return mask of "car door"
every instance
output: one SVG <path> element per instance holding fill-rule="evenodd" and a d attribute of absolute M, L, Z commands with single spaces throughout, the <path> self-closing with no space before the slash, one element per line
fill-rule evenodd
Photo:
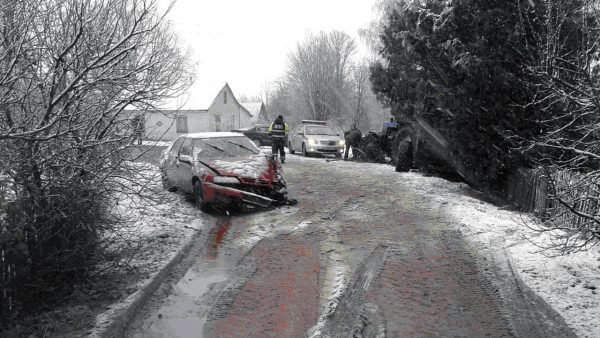
<path fill-rule="evenodd" d="M 302 145 L 304 140 L 305 134 L 305 126 L 303 125 L 301 125 L 298 130 L 296 134 L 296 138 L 295 149 L 299 151 L 302 151 Z"/>
<path fill-rule="evenodd" d="M 299 137 L 298 133 L 302 130 L 301 126 L 296 126 L 293 130 L 291 134 L 290 139 L 291 144 L 294 151 L 297 151 L 301 149 L 299 146 L 298 141 L 298 137 Z"/>
<path fill-rule="evenodd" d="M 178 157 L 176 173 L 176 185 L 182 189 L 186 192 L 192 192 L 192 167 L 193 163 L 192 150 L 193 146 L 192 139 L 188 137 L 186 137 L 181 146 L 179 150 Z"/>
<path fill-rule="evenodd" d="M 170 147 L 165 159 L 163 165 L 162 164 L 163 173 L 166 177 L 172 184 L 176 185 L 176 180 L 178 161 L 178 157 L 179 149 L 185 138 L 179 137 L 174 142 L 172 146 Z"/>

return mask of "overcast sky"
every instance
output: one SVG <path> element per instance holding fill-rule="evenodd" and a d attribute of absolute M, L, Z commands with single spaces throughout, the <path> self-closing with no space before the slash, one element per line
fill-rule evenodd
<path fill-rule="evenodd" d="M 259 95 L 266 83 L 275 80 L 284 73 L 289 53 L 294 50 L 298 42 L 302 42 L 308 32 L 313 32 L 337 30 L 344 31 L 354 38 L 363 52 L 365 48 L 358 38 L 357 30 L 371 22 L 374 0 L 194 0 L 178 0 L 168 16 L 183 45 L 192 49 L 197 71 L 197 79 L 186 107 L 193 108 L 208 108 L 198 106 L 206 104 L 203 93 L 218 90 L 219 86 L 228 82 L 237 97 L 243 95 L 250 96 Z M 166 4 L 170 0 L 159 0 Z M 210 93 L 213 97 L 217 93 Z"/>

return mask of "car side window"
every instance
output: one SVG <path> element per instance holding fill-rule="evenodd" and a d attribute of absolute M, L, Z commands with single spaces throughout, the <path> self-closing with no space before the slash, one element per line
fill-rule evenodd
<path fill-rule="evenodd" d="M 180 147 L 182 142 L 183 142 L 185 138 L 178 138 L 173 144 L 170 151 L 171 153 L 172 154 L 176 156 L 178 154 L 179 150 Z"/>
<path fill-rule="evenodd" d="M 184 155 L 192 156 L 192 143 L 190 138 L 186 138 L 182 145 L 180 150 L 179 152 L 179 156 Z"/>

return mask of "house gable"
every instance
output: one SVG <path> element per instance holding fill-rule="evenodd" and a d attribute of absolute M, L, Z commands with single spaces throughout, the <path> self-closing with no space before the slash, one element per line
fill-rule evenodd
<path fill-rule="evenodd" d="M 208 109 L 209 117 L 209 131 L 228 131 L 241 128 L 250 127 L 251 125 L 253 115 L 244 107 L 239 102 L 227 82 L 216 95 Z"/>

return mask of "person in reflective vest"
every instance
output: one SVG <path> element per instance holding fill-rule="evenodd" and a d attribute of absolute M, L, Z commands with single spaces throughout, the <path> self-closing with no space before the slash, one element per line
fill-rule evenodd
<path fill-rule="evenodd" d="M 284 149 L 286 142 L 289 130 L 288 124 L 284 122 L 282 115 L 278 115 L 274 122 L 270 124 L 268 131 L 272 139 L 272 154 L 276 154 L 279 150 L 279 155 L 282 163 L 285 163 L 285 153 Z"/>

